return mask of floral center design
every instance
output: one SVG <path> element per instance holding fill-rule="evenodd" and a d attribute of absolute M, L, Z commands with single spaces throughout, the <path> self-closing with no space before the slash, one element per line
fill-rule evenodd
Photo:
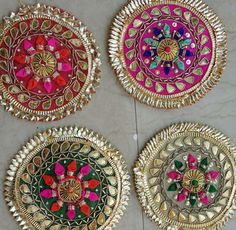
<path fill-rule="evenodd" d="M 198 204 L 200 208 L 202 204 L 207 205 L 209 204 L 209 194 L 213 198 L 218 190 L 216 185 L 218 181 L 219 176 L 219 172 L 215 170 L 208 170 L 211 168 L 210 163 L 208 157 L 201 159 L 201 155 L 197 157 L 191 153 L 189 153 L 184 163 L 183 162 L 175 159 L 173 167 L 175 170 L 167 173 L 167 177 L 169 178 L 171 184 L 169 185 L 167 190 L 170 192 L 177 192 L 177 202 L 182 202 L 186 201 L 186 205 L 193 207 Z"/>
<path fill-rule="evenodd" d="M 73 68 L 71 60 L 72 57 L 71 50 L 66 47 L 63 43 L 60 43 L 60 41 L 53 37 L 41 35 L 36 35 L 25 39 L 20 44 L 14 57 L 14 67 L 16 78 L 30 91 L 36 92 L 39 94 L 50 94 L 56 92 L 65 87 L 69 80 L 72 75 Z"/>
<path fill-rule="evenodd" d="M 80 199 L 82 195 L 82 187 L 80 181 L 73 179 L 68 179 L 60 184 L 58 188 L 59 195 L 61 199 L 65 202 L 69 202 L 74 203 Z"/>
<path fill-rule="evenodd" d="M 160 43 L 157 50 L 158 54 L 162 60 L 168 61 L 172 61 L 177 57 L 179 50 L 179 49 L 178 45 L 176 41 L 171 39 L 165 39 L 160 42 Z"/>
<path fill-rule="evenodd" d="M 56 66 L 56 60 L 52 54 L 48 52 L 39 52 L 35 54 L 34 55 L 32 59 L 32 68 L 34 73 L 38 76 L 45 77 L 49 76 L 53 74 Z"/>
<path fill-rule="evenodd" d="M 67 207 L 67 217 L 71 220 L 76 219 L 76 209 L 79 209 L 85 216 L 89 216 L 91 212 L 90 203 L 99 201 L 100 197 L 97 193 L 96 188 L 100 185 L 100 181 L 95 179 L 85 180 L 85 177 L 90 174 L 91 168 L 89 164 L 87 164 L 82 167 L 78 168 L 77 161 L 74 160 L 69 163 L 66 168 L 59 162 L 56 163 L 54 169 L 55 175 L 43 175 L 43 180 L 46 188 L 41 189 L 40 196 L 45 199 L 53 199 L 58 198 L 51 204 L 50 211 L 54 213 L 59 212 L 63 209 L 65 203 Z"/>
<path fill-rule="evenodd" d="M 184 187 L 191 192 L 195 193 L 200 192 L 203 188 L 205 184 L 205 178 L 203 173 L 198 170 L 189 170 L 184 174 L 183 181 L 183 187 Z"/>
<path fill-rule="evenodd" d="M 143 54 L 144 61 L 148 66 L 149 69 L 154 71 L 158 70 L 163 69 L 164 74 L 169 77 L 172 75 L 171 70 L 173 68 L 175 75 L 180 71 L 184 72 L 187 68 L 186 65 L 190 65 L 191 60 L 194 56 L 193 50 L 189 45 L 196 46 L 192 43 L 193 40 L 185 27 L 181 27 L 175 30 L 171 30 L 170 26 L 165 22 L 161 29 L 161 26 L 150 28 L 148 34 L 144 39 Z M 186 38 L 187 35 L 190 38 Z M 157 24 L 162 24 L 161 22 Z M 187 61 L 184 60 L 187 58 Z"/>

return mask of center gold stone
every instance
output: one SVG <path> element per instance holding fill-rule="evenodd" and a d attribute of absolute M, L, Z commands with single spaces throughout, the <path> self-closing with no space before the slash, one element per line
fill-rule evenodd
<path fill-rule="evenodd" d="M 184 174 L 183 181 L 183 187 L 187 189 L 191 192 L 194 193 L 196 193 L 200 192 L 203 188 L 205 184 L 205 177 L 203 173 L 198 170 L 189 170 Z"/>
<path fill-rule="evenodd" d="M 177 41 L 168 38 L 163 40 L 162 40 L 159 45 L 157 49 L 158 55 L 163 61 L 173 61 L 177 56 L 179 52 L 179 47 Z"/>
<path fill-rule="evenodd" d="M 82 191 L 81 183 L 78 181 L 74 179 L 69 179 L 61 183 L 58 187 L 58 192 L 60 197 L 64 202 L 73 203 L 74 203 L 81 199 Z"/>
<path fill-rule="evenodd" d="M 34 55 L 32 59 L 32 67 L 33 71 L 37 76 L 42 77 L 47 77 L 53 74 L 55 70 L 56 64 L 56 60 L 53 55 L 49 52 L 39 52 L 35 54 Z"/>

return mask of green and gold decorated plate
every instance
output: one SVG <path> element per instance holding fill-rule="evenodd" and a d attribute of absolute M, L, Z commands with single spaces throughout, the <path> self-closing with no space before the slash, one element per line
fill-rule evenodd
<path fill-rule="evenodd" d="M 104 230 L 112 229 L 120 218 L 127 204 L 130 187 L 129 177 L 124 160 L 120 152 L 112 147 L 102 136 L 87 129 L 83 128 L 78 128 L 66 127 L 58 129 L 50 129 L 33 137 L 18 153 L 12 162 L 7 173 L 5 184 L 5 198 L 10 211 L 19 223 L 22 229 L 55 230 Z"/>
<path fill-rule="evenodd" d="M 136 188 L 139 200 L 147 215 L 160 229 L 207 230 L 220 229 L 233 215 L 236 209 L 235 202 L 236 189 L 235 182 L 236 177 L 235 173 L 236 165 L 236 149 L 225 135 L 214 129 L 207 126 L 196 123 L 184 123 L 180 124 L 175 124 L 165 129 L 158 133 L 147 143 L 134 167 L 135 179 Z"/>

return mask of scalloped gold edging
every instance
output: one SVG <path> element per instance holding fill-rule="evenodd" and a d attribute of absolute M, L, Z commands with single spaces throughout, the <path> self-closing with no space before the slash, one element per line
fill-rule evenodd
<path fill-rule="evenodd" d="M 47 111 L 37 111 L 26 108 L 21 105 L 4 92 L 4 88 L 0 80 L 0 104 L 4 106 L 5 110 L 11 113 L 13 116 L 31 121 L 42 121 L 47 122 L 61 119 L 82 109 L 91 99 L 92 94 L 96 93 L 96 88 L 99 86 L 101 77 L 100 74 L 100 68 L 101 63 L 99 50 L 95 43 L 95 40 L 92 34 L 88 30 L 86 26 L 84 25 L 73 16 L 55 7 L 39 4 L 33 5 L 22 6 L 17 13 L 13 13 L 8 17 L 4 17 L 2 23 L 2 27 L 0 35 L 0 41 L 7 30 L 17 21 L 21 18 L 23 18 L 28 15 L 36 18 L 40 16 L 46 17 L 58 21 L 58 17 L 59 18 L 71 28 L 74 32 L 80 36 L 83 43 L 87 50 L 88 54 L 89 69 L 85 84 L 81 90 L 80 94 L 76 97 L 71 100 L 68 104 L 55 110 Z"/>
<path fill-rule="evenodd" d="M 147 187 L 146 176 L 147 171 L 146 167 L 150 164 L 150 159 L 170 140 L 175 137 L 183 137 L 184 135 L 188 137 L 188 133 L 195 133 L 195 137 L 206 137 L 215 141 L 212 143 L 218 143 L 218 147 L 219 146 L 227 150 L 227 152 L 232 160 L 234 172 L 234 180 L 235 182 L 236 175 L 235 168 L 236 170 L 236 147 L 232 145 L 230 139 L 223 134 L 217 130 L 206 125 L 198 123 L 180 123 L 178 124 L 174 124 L 167 128 L 159 132 L 147 143 L 136 161 L 133 169 L 134 173 L 134 178 L 137 195 L 142 207 L 149 219 L 153 221 L 158 228 L 169 230 L 171 229 L 176 230 L 180 228 L 185 230 L 189 229 L 214 230 L 220 230 L 222 226 L 234 216 L 236 209 L 236 186 L 234 182 L 234 184 L 232 189 L 234 192 L 231 196 L 230 200 L 225 208 L 228 212 L 222 212 L 224 216 L 222 219 L 217 217 L 209 223 L 208 222 L 200 224 L 188 224 L 178 223 L 178 226 L 172 221 L 166 217 L 161 217 L 157 212 L 152 203 L 149 203 L 149 187 Z"/>
<path fill-rule="evenodd" d="M 68 140 L 72 138 L 77 138 L 90 143 L 100 150 L 108 157 L 112 159 L 115 163 L 116 168 L 119 173 L 120 178 L 118 182 L 120 190 L 118 196 L 119 202 L 117 203 L 115 211 L 113 211 L 108 219 L 103 226 L 99 227 L 98 230 L 110 230 L 116 226 L 128 204 L 129 197 L 130 191 L 130 178 L 125 161 L 124 160 L 121 152 L 113 147 L 103 136 L 86 128 L 70 127 L 65 127 L 63 128 L 55 128 L 49 129 L 43 132 L 39 133 L 28 141 L 16 155 L 12 160 L 8 170 L 4 185 L 5 185 L 4 192 L 5 200 L 8 206 L 10 211 L 22 229 L 32 229 L 32 225 L 29 220 L 22 217 L 22 213 L 19 212 L 19 208 L 17 205 L 16 198 L 14 194 L 15 184 L 15 178 L 19 169 L 22 165 L 24 161 L 32 152 L 37 151 L 38 146 L 49 144 L 58 139 Z"/>
<path fill-rule="evenodd" d="M 194 104 L 204 96 L 220 81 L 223 71 L 226 67 L 227 51 L 227 37 L 222 23 L 218 17 L 208 5 L 201 0 L 130 0 L 120 11 L 113 20 L 110 33 L 108 53 L 109 51 L 110 62 L 123 88 L 132 96 L 141 102 L 151 106 L 163 109 L 174 109 Z M 202 82 L 198 83 L 193 89 L 183 95 L 163 96 L 150 92 L 142 87 L 136 82 L 132 78 L 127 72 L 122 56 L 123 56 L 121 41 L 122 43 L 124 30 L 127 25 L 127 21 L 142 10 L 157 4 L 164 4 L 167 3 L 187 4 L 192 8 L 198 11 L 207 19 L 215 34 L 216 40 L 216 47 L 214 47 L 216 51 L 215 57 L 216 59 L 213 67 L 209 76 L 203 78 Z"/>

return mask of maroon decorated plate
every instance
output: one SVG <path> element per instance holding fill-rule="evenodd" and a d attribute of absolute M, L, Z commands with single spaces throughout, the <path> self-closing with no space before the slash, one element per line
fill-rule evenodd
<path fill-rule="evenodd" d="M 25 6 L 19 9 L 17 13 L 12 13 L 10 17 L 4 17 L 0 29 L 0 84 L 1 104 L 14 115 L 18 117 L 34 121 L 48 121 L 60 119 L 83 107 L 91 98 L 91 94 L 94 93 L 100 79 L 98 68 L 100 64 L 99 55 L 97 48 L 91 35 L 80 21 L 73 16 L 61 10 L 54 7 L 39 4 L 37 5 Z"/>

